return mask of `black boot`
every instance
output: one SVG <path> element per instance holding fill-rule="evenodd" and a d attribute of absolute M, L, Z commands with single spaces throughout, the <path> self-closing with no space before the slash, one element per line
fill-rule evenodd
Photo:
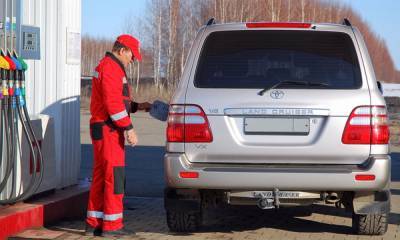
<path fill-rule="evenodd" d="M 111 231 L 103 231 L 102 234 L 103 237 L 114 238 L 128 237 L 132 237 L 136 236 L 136 233 L 133 231 L 123 228 L 122 229 Z"/>
<path fill-rule="evenodd" d="M 102 229 L 100 228 L 95 228 L 91 226 L 88 224 L 86 224 L 85 231 L 85 236 L 101 236 L 102 234 Z"/>

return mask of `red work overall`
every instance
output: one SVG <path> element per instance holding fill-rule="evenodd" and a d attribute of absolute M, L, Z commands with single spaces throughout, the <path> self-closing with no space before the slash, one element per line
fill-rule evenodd
<path fill-rule="evenodd" d="M 124 67 L 120 61 L 111 53 L 107 53 L 96 68 L 96 72 L 92 82 L 92 93 L 90 109 L 91 111 L 90 129 L 94 152 L 94 160 L 93 179 L 90 191 L 86 223 L 95 228 L 102 228 L 103 231 L 114 231 L 123 228 L 123 202 L 125 179 L 125 173 L 124 130 L 128 130 L 133 128 L 129 115 L 131 108 L 130 91 L 127 82 Z"/>

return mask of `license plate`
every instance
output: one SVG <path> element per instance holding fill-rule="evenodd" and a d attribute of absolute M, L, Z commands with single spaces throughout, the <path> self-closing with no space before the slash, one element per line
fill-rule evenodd
<path fill-rule="evenodd" d="M 289 135 L 308 135 L 310 130 L 310 118 L 282 118 L 272 117 L 270 118 L 244 118 L 244 130 L 245 134 L 254 134 L 254 135 L 258 134 Z"/>

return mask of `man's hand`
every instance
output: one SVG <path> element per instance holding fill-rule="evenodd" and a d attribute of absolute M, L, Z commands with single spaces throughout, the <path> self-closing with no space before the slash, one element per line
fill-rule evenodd
<path fill-rule="evenodd" d="M 138 110 L 140 110 L 144 111 L 149 112 L 152 106 L 152 104 L 148 102 L 144 102 L 142 103 L 138 103 Z"/>
<path fill-rule="evenodd" d="M 135 129 L 132 129 L 128 130 L 124 132 L 125 136 L 125 138 L 127 141 L 129 145 L 133 146 L 137 145 L 138 141 L 138 139 L 135 131 L 133 130 Z"/>

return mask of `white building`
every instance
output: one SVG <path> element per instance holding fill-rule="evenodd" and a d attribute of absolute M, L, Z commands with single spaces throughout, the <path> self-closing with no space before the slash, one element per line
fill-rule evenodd
<path fill-rule="evenodd" d="M 32 41 L 27 42 L 25 35 L 21 34 L 23 28 L 33 26 L 40 29 L 40 60 L 27 60 L 28 68 L 26 75 L 26 97 L 29 114 L 34 119 L 41 114 L 47 115 L 54 120 L 54 142 L 53 157 L 46 157 L 44 166 L 50 168 L 46 174 L 51 177 L 46 179 L 44 183 L 50 186 L 49 188 L 61 188 L 76 184 L 79 176 L 81 155 L 80 144 L 80 83 L 81 5 L 81 0 L 0 0 L 0 28 L 1 32 L 12 36 L 16 39 L 12 44 L 9 39 L 0 43 L 0 48 L 14 48 L 21 55 L 23 49 L 17 49 L 19 45 L 32 43 Z M 15 27 L 10 27 L 10 19 Z"/>

